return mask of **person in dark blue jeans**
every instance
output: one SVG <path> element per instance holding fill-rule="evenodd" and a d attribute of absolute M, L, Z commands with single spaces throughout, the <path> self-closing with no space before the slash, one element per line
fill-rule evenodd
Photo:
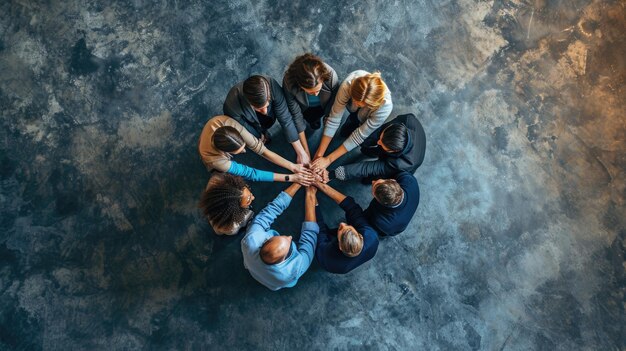
<path fill-rule="evenodd" d="M 419 204 L 420 195 L 418 183 L 415 177 L 407 172 L 401 172 L 390 179 L 380 179 L 372 182 L 372 193 L 374 198 L 364 213 L 369 222 L 381 236 L 393 236 L 402 233 L 407 227 L 415 213 Z"/>
<path fill-rule="evenodd" d="M 317 187 L 337 203 L 345 211 L 346 221 L 339 224 L 338 228 L 331 229 L 325 224 L 321 211 L 316 206 L 316 216 L 319 228 L 318 237 L 315 255 L 321 267 L 332 273 L 345 274 L 373 258 L 377 251 L 379 241 L 378 235 L 368 222 L 361 208 L 352 197 L 346 196 L 326 184 L 316 183 Z"/>

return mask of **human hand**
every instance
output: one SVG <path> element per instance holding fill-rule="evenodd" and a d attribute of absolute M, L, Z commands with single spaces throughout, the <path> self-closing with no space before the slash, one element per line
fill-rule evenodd
<path fill-rule="evenodd" d="M 305 165 L 310 163 L 310 156 L 305 152 L 300 152 L 298 153 L 297 154 L 297 163 Z"/>
<path fill-rule="evenodd" d="M 293 174 L 292 176 L 293 182 L 296 182 L 304 186 L 308 186 L 315 181 L 315 178 L 313 174 L 308 169 L 306 172 L 298 173 Z"/>
<path fill-rule="evenodd" d="M 327 157 L 321 157 L 316 159 L 311 163 L 311 167 L 315 169 L 320 169 L 325 170 L 330 164 L 331 163 L 329 158 Z"/>
<path fill-rule="evenodd" d="M 308 172 L 310 171 L 305 164 L 292 163 L 290 169 L 293 173 L 299 173 Z"/>
<path fill-rule="evenodd" d="M 322 182 L 325 184 L 329 182 L 330 180 L 329 175 L 329 171 L 325 169 L 323 170 L 321 170 L 321 174 Z"/>

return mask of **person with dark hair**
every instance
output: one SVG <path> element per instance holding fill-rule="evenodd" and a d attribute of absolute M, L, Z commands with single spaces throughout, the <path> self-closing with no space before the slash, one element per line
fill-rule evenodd
<path fill-rule="evenodd" d="M 346 222 L 340 223 L 338 228 L 330 229 L 325 223 L 318 205 L 316 209 L 316 217 L 318 222 L 319 230 L 315 255 L 321 267 L 332 273 L 345 274 L 373 258 L 376 254 L 379 242 L 377 233 L 369 224 L 361 208 L 352 197 L 344 195 L 326 184 L 318 182 L 314 185 L 338 204 L 345 212 Z"/>
<path fill-rule="evenodd" d="M 334 98 L 339 86 L 338 76 L 333 68 L 324 62 L 318 57 L 310 53 L 306 53 L 299 56 L 290 64 L 285 73 L 283 79 L 283 89 L 288 105 L 290 111 L 297 125 L 300 125 L 299 129 L 304 129 L 305 125 L 305 121 L 309 123 L 310 127 L 315 130 L 320 128 L 323 117 L 329 114 Z"/>
<path fill-rule="evenodd" d="M 248 180 L 259 181 L 271 181 L 298 182 L 308 186 L 315 176 L 303 165 L 293 163 L 268 149 L 262 142 L 250 133 L 240 124 L 230 117 L 221 115 L 213 117 L 205 124 L 200 137 L 198 148 L 201 158 L 208 171 L 215 170 L 241 176 Z M 283 174 L 260 170 L 236 162 L 231 160 L 234 155 L 245 152 L 246 147 L 273 163 L 292 172 L 291 174 Z"/>
<path fill-rule="evenodd" d="M 362 177 L 364 182 L 369 183 L 374 179 L 385 177 L 391 177 L 401 171 L 405 171 L 413 174 L 422 163 L 424 159 L 426 144 L 425 132 L 419 120 L 412 114 L 404 114 L 384 124 L 371 134 L 361 145 L 360 151 L 366 156 L 379 158 L 374 161 L 361 162 L 340 166 L 329 172 L 329 179 L 347 180 Z"/>
<path fill-rule="evenodd" d="M 372 182 L 372 191 L 373 199 L 365 211 L 365 215 L 369 222 L 377 231 L 381 236 L 393 236 L 402 233 L 407 227 L 415 213 L 419 204 L 420 194 L 418 183 L 416 179 L 412 174 L 402 171 L 390 179 L 380 179 Z"/>
<path fill-rule="evenodd" d="M 229 174 L 221 173 L 216 173 L 210 179 L 202 195 L 199 206 L 203 214 L 217 235 L 235 235 L 245 226 L 252 216 L 251 204 L 255 197 L 253 195 L 245 181 L 240 177 Z"/>
<path fill-rule="evenodd" d="M 393 110 L 393 105 L 390 92 L 379 72 L 370 73 L 362 70 L 358 70 L 349 74 L 340 85 L 329 114 L 326 119 L 322 138 L 315 154 L 312 165 L 315 169 L 324 170 L 331 164 L 345 154 L 358 146 L 375 130 L 384 123 Z M 340 126 L 345 108 L 350 112 L 339 133 L 345 139 L 342 144 L 329 154 L 325 154 L 330 143 Z"/>
<path fill-rule="evenodd" d="M 262 75 L 253 75 L 232 87 L 228 93 L 223 106 L 224 114 L 235 119 L 253 135 L 261 140 L 264 144 L 268 144 L 271 137 L 269 129 L 278 121 L 288 141 L 295 149 L 298 164 L 308 164 L 310 160 L 310 155 L 304 134 L 304 126 L 296 124 L 288 108 L 282 88 L 277 81 L 270 77 Z"/>
<path fill-rule="evenodd" d="M 243 256 L 244 266 L 256 280 L 271 290 L 275 291 L 284 288 L 293 287 L 310 266 L 314 257 L 315 250 L 319 228 L 316 222 L 315 206 L 316 202 L 316 189 L 312 186 L 307 187 L 305 198 L 305 218 L 302 224 L 300 238 L 297 246 L 292 240 L 291 236 L 282 235 L 270 228 L 275 219 L 288 207 L 294 195 L 300 188 L 300 184 L 293 184 L 281 193 L 261 211 L 254 218 L 248 227 L 245 237 L 241 240 L 241 247 Z"/>

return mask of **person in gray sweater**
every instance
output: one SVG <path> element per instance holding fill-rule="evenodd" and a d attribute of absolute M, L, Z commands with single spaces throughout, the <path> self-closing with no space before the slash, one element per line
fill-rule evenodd
<path fill-rule="evenodd" d="M 225 100 L 223 107 L 224 114 L 236 120 L 248 130 L 251 134 L 260 139 L 265 144 L 269 144 L 270 138 L 269 129 L 278 121 L 288 141 L 295 149 L 298 164 L 308 164 L 310 160 L 310 153 L 304 147 L 301 140 L 304 140 L 304 128 L 298 128 L 288 108 L 282 88 L 278 82 L 271 77 L 260 75 L 253 75 L 231 88 Z"/>
<path fill-rule="evenodd" d="M 360 69 L 349 74 L 340 86 L 330 113 L 325 124 L 323 136 L 311 166 L 318 171 L 324 170 L 333 162 L 362 143 L 375 130 L 382 125 L 392 112 L 393 106 L 390 93 L 379 72 L 369 73 Z M 350 113 L 340 132 L 341 136 L 346 138 L 342 145 L 326 156 L 327 149 L 341 122 L 343 111 L 347 108 Z"/>

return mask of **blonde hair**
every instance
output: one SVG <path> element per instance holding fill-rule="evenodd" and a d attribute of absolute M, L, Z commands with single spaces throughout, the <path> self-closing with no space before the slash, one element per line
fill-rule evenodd
<path fill-rule="evenodd" d="M 351 229 L 347 229 L 342 235 L 338 243 L 340 251 L 345 255 L 349 257 L 353 257 L 357 256 L 361 253 L 363 246 L 363 236 L 359 233 Z"/>
<path fill-rule="evenodd" d="M 361 77 L 356 78 L 351 82 L 350 95 L 354 101 L 363 102 L 371 109 L 375 110 L 384 104 L 384 97 L 387 87 L 383 80 L 382 80 L 380 72 L 374 72 Z"/>

